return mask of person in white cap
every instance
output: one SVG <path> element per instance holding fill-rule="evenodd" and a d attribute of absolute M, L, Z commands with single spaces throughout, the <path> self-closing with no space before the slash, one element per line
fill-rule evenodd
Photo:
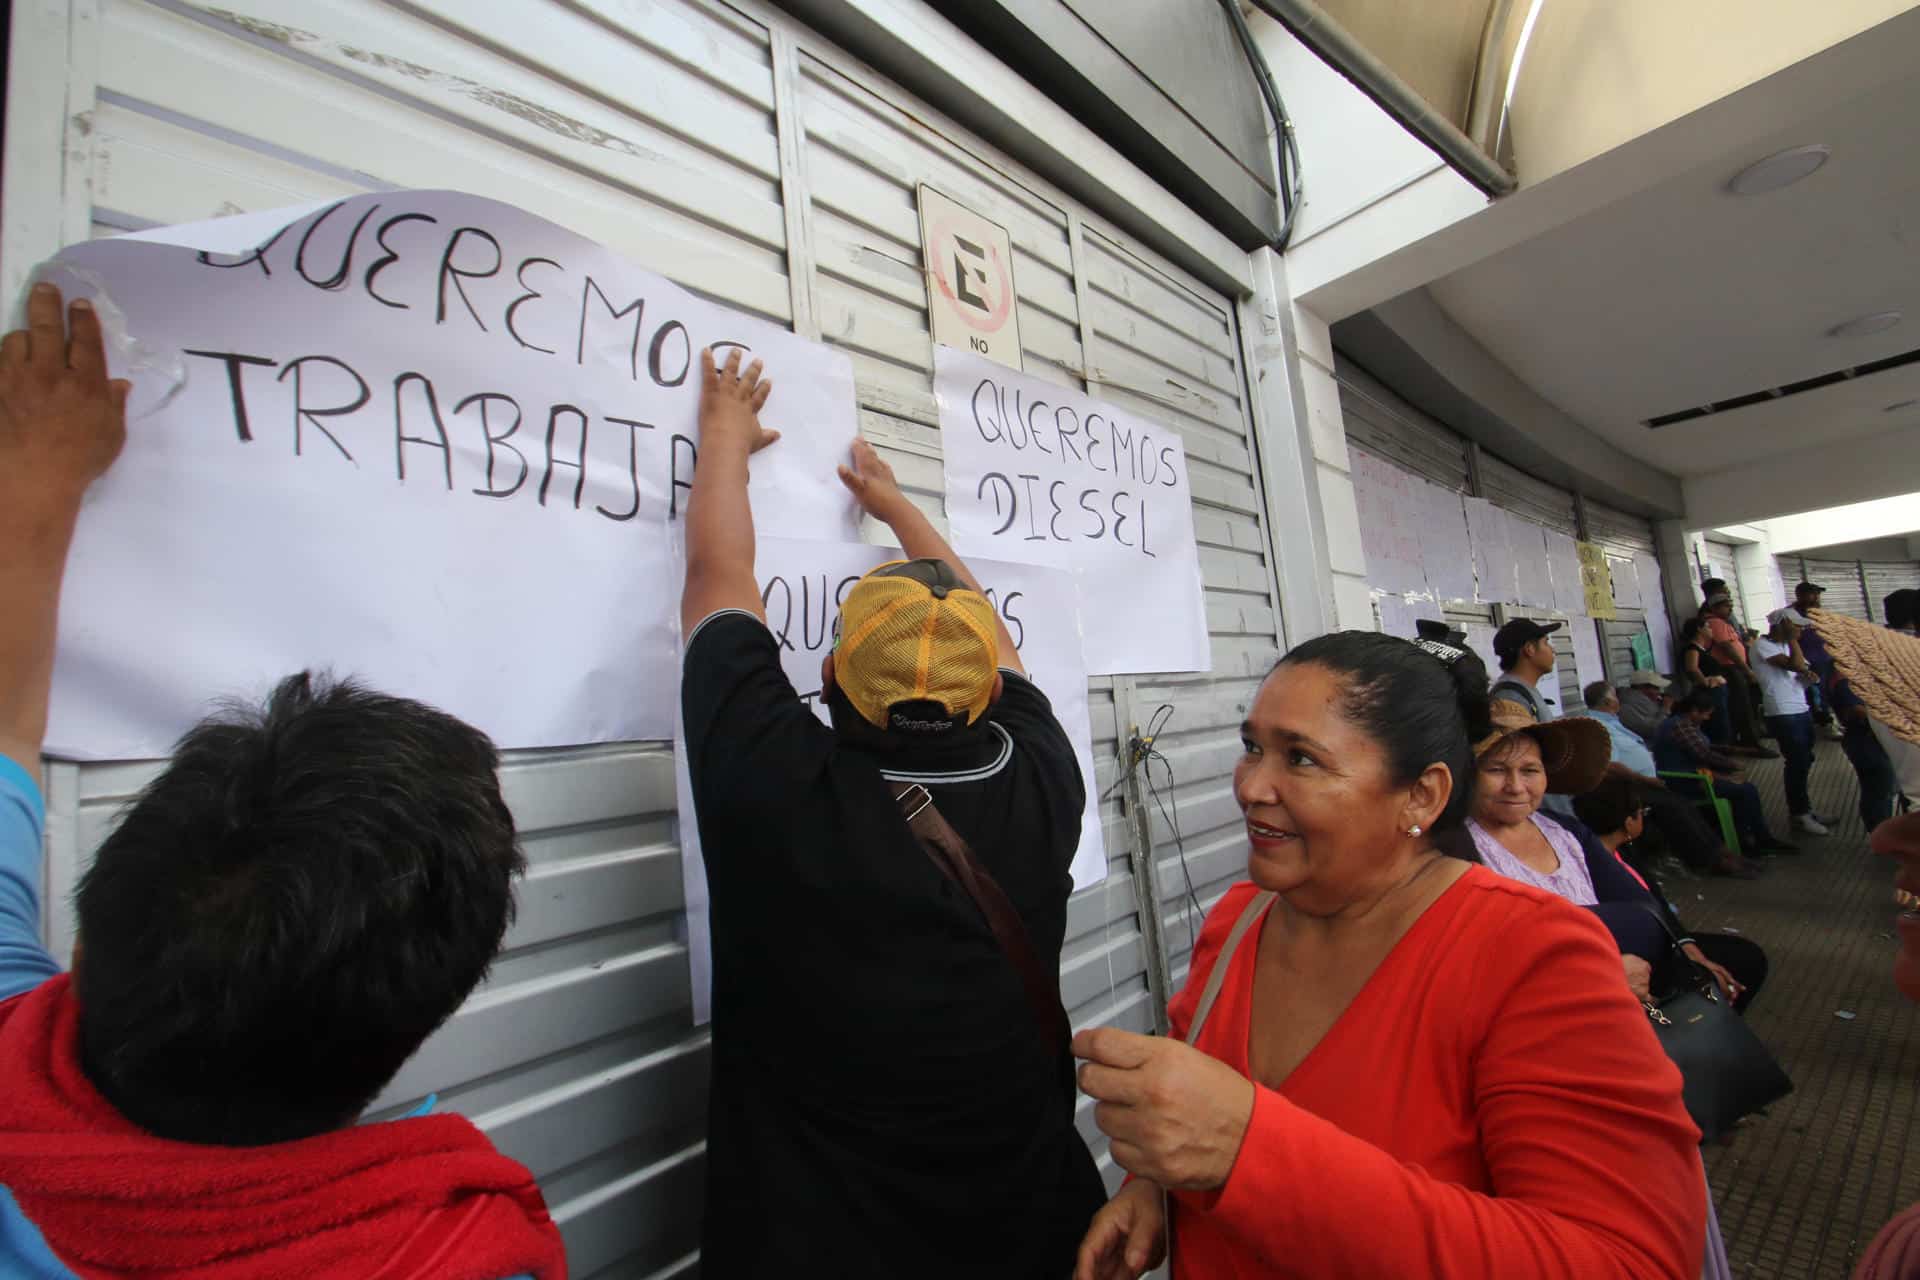
<path fill-rule="evenodd" d="M 1750 652 L 1750 666 L 1762 698 L 1762 710 L 1771 736 L 1776 740 L 1783 755 L 1786 797 L 1792 822 L 1801 831 L 1818 837 L 1830 834 L 1827 825 L 1813 810 L 1807 785 L 1813 758 L 1814 730 L 1806 689 L 1816 678 L 1799 645 L 1799 630 L 1809 624 L 1805 616 L 1790 608 L 1780 608 L 1768 615 L 1769 633 L 1755 640 Z"/>
<path fill-rule="evenodd" d="M 1671 690 L 1673 683 L 1655 670 L 1636 670 L 1629 675 L 1625 687 L 1618 690 L 1620 705 L 1619 714 L 1623 723 L 1645 741 L 1650 741 L 1662 722 L 1671 712 Z"/>

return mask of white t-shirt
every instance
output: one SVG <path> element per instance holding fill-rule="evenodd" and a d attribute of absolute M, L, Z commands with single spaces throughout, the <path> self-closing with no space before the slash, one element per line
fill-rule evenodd
<path fill-rule="evenodd" d="M 1785 716 L 1809 712 L 1805 685 L 1796 671 L 1776 666 L 1766 660 L 1774 656 L 1791 657 L 1791 646 L 1762 635 L 1754 641 L 1750 654 L 1750 664 L 1761 689 L 1763 714 L 1769 716 Z"/>

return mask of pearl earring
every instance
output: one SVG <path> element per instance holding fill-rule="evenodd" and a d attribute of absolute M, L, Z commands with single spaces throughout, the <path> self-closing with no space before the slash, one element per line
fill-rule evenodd
<path fill-rule="evenodd" d="M 1407 834 L 1411 837 L 1419 837 L 1422 833 L 1422 828 L 1419 824 L 1415 824 L 1408 829 Z"/>

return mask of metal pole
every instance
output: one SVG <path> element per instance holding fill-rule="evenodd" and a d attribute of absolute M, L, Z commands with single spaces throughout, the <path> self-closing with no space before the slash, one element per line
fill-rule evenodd
<path fill-rule="evenodd" d="M 1120 751 L 1124 774 L 1127 817 L 1133 833 L 1128 863 L 1134 882 L 1137 915 L 1145 954 L 1145 974 L 1156 1033 L 1165 1035 L 1170 1027 L 1166 1010 L 1171 996 L 1168 958 L 1163 935 L 1163 920 L 1150 808 L 1140 776 L 1144 761 L 1140 743 L 1144 731 L 1135 712 L 1133 679 L 1116 676 L 1113 686 L 1117 724 L 1121 727 Z"/>
<path fill-rule="evenodd" d="M 1495 198 L 1512 193 L 1518 181 L 1465 134 L 1309 0 L 1251 0 L 1255 7 L 1274 19 L 1482 191 Z"/>

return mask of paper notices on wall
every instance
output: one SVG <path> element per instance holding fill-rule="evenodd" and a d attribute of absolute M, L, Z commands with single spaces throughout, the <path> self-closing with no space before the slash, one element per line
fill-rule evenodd
<path fill-rule="evenodd" d="M 1476 599 L 1482 603 L 1510 604 L 1519 602 L 1517 573 L 1507 513 L 1487 499 L 1466 496 L 1463 505 L 1473 555 L 1476 578 Z"/>
<path fill-rule="evenodd" d="M 970 353 L 935 347 L 935 389 L 940 413 L 950 538 L 960 554 L 1074 570 L 1080 578 L 1087 671 L 1093 675 L 1210 670 L 1211 660 L 1184 447 L 1177 433 L 1081 393 L 1004 367 Z"/>
<path fill-rule="evenodd" d="M 1476 583 L 1469 531 L 1465 521 L 1462 496 L 1453 490 L 1415 479 L 1414 492 L 1417 497 L 1419 534 L 1426 580 L 1429 589 L 1438 601 L 1471 601 L 1475 599 Z"/>
<path fill-rule="evenodd" d="M 1637 575 L 1635 559 L 1607 556 L 1607 564 L 1615 604 L 1623 608 L 1642 608 L 1642 598 Z"/>
<path fill-rule="evenodd" d="M 1584 613 L 1586 606 L 1586 594 L 1576 540 L 1573 536 L 1551 528 L 1543 528 L 1543 534 L 1547 549 L 1552 582 L 1552 608 L 1565 614 Z"/>
<path fill-rule="evenodd" d="M 1106 854 L 1100 820 L 1089 703 L 1073 574 L 1042 567 L 971 559 L 967 562 L 1007 625 L 1030 678 L 1044 692 L 1073 747 L 1087 793 L 1080 843 L 1069 868 L 1075 890 L 1100 882 L 1106 875 Z M 779 644 L 783 672 L 824 724 L 829 716 L 820 695 L 822 660 L 836 642 L 839 603 L 862 574 L 903 554 L 896 549 L 854 544 L 814 543 L 762 537 L 757 543 L 756 570 L 769 627 Z M 711 945 L 708 890 L 686 762 L 685 737 L 676 718 L 676 784 L 695 1022 L 710 1019 Z"/>
<path fill-rule="evenodd" d="M 1674 646 L 1659 562 L 1652 553 L 1639 552 L 1634 557 L 1635 578 L 1638 584 L 1657 669 L 1668 674 L 1676 669 Z"/>
<path fill-rule="evenodd" d="M 1516 570 L 1516 593 L 1519 598 L 1518 603 L 1530 608 L 1551 609 L 1556 607 L 1554 588 L 1543 527 L 1507 511 L 1509 542 Z"/>
<path fill-rule="evenodd" d="M 1350 453 L 1358 522 L 1367 564 L 1367 581 L 1372 590 L 1397 595 L 1424 595 L 1428 590 L 1412 486 L 1419 482 L 1413 476 L 1357 448 Z"/>
<path fill-rule="evenodd" d="M 158 756 L 221 695 L 256 695 L 289 671 L 319 666 L 433 703 L 482 727 L 506 748 L 669 736 L 677 678 L 673 613 L 680 586 L 668 539 L 687 498 L 698 441 L 699 350 L 738 347 L 763 361 L 777 388 L 766 417 L 785 437 L 753 462 L 755 522 L 803 537 L 857 538 L 856 510 L 833 473 L 857 431 L 850 363 L 843 354 L 698 298 L 580 237 L 503 203 L 449 192 L 386 192 L 330 204 L 294 220 L 244 252 L 214 253 L 150 241 L 100 240 L 63 250 L 48 274 L 71 293 L 105 296 L 152 358 L 134 370 L 136 404 L 166 403 L 130 426 L 125 454 L 89 495 L 72 553 L 64 603 L 48 749 L 79 758 Z"/>
<path fill-rule="evenodd" d="M 1606 670 L 1594 620 L 1581 612 L 1569 615 L 1567 630 L 1573 643 L 1576 673 L 1582 690 L 1589 684 L 1606 678 Z"/>

